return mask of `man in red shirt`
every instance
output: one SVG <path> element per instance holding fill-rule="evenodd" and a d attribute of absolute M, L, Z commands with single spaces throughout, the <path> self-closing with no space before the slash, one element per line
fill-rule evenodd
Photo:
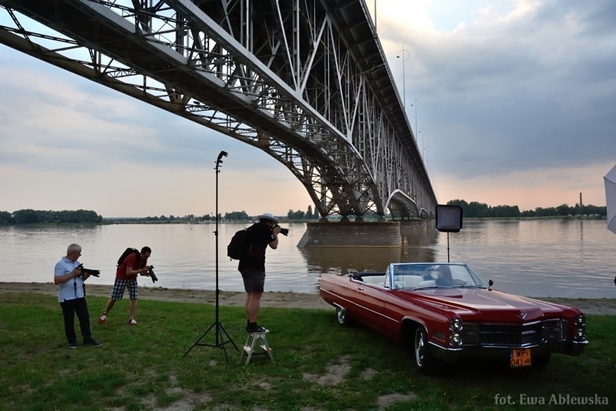
<path fill-rule="evenodd" d="M 147 265 L 147 261 L 151 254 L 151 248 L 146 246 L 142 248 L 140 253 L 129 253 L 117 268 L 113 291 L 111 297 L 107 303 L 105 310 L 99 319 L 99 324 L 105 324 L 108 314 L 113 307 L 115 302 L 123 298 L 124 290 L 128 287 L 130 300 L 129 317 L 129 325 L 136 325 L 135 314 L 136 314 L 138 293 L 137 285 L 137 275 L 148 275 L 149 269 Z"/>

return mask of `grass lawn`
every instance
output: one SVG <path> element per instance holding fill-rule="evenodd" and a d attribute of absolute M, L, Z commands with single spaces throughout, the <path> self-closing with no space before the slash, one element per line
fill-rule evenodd
<path fill-rule="evenodd" d="M 425 377 L 412 367 L 409 353 L 385 338 L 359 327 L 343 328 L 336 323 L 334 310 L 314 310 L 262 308 L 260 321 L 271 330 L 268 341 L 273 350 L 275 364 L 266 356 L 255 356 L 249 365 L 240 364 L 240 353 L 230 343 L 226 345 L 230 363 L 225 362 L 224 349 L 197 345 L 184 357 L 188 350 L 215 320 L 215 308 L 211 305 L 140 300 L 138 314 L 139 326 L 127 325 L 128 300 L 116 304 L 106 324 L 100 326 L 96 321 L 107 299 L 88 296 L 93 335 L 104 346 L 69 349 L 64 336 L 61 310 L 56 297 L 27 293 L 1 295 L 0 304 L 0 410 L 127 410 L 303 410 L 537 410 L 616 410 L 616 320 L 615 316 L 589 315 L 587 319 L 590 344 L 581 357 L 554 355 L 545 370 L 510 369 L 504 364 L 465 362 L 450 367 L 441 376 Z M 246 338 L 243 308 L 220 306 L 220 322 L 240 350 Z M 608 405 L 581 405 L 573 403 L 598 399 Z M 212 329 L 201 342 L 215 344 L 215 333 Z"/>

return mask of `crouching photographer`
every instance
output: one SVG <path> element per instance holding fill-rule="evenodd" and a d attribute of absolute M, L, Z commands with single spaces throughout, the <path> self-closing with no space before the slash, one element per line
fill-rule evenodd
<path fill-rule="evenodd" d="M 152 251 L 150 247 L 145 246 L 139 251 L 128 247 L 119 258 L 113 290 L 111 297 L 107 303 L 105 309 L 99 319 L 99 324 L 104 324 L 107 320 L 108 315 L 115 304 L 115 302 L 122 299 L 126 288 L 128 288 L 130 301 L 129 308 L 129 314 L 128 325 L 138 325 L 135 316 L 137 310 L 138 288 L 137 279 L 139 275 L 151 277 L 153 281 L 158 280 L 153 271 L 153 266 L 148 266 L 147 263 Z"/>

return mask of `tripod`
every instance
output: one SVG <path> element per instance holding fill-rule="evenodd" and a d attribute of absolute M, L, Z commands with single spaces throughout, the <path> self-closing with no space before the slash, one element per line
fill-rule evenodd
<path fill-rule="evenodd" d="M 226 151 L 221 151 L 217 158 L 215 167 L 216 179 L 216 214 L 215 218 L 216 224 L 216 228 L 214 232 L 215 238 L 216 283 L 215 316 L 215 321 L 203 334 L 188 350 L 184 355 L 184 357 L 197 345 L 214 347 L 223 349 L 225 356 L 226 362 L 229 363 L 225 344 L 231 343 L 237 351 L 240 351 L 222 325 L 219 320 L 219 269 L 218 246 L 218 227 L 219 223 L 218 200 L 218 175 L 220 172 L 219 168 L 222 161 L 222 157 L 228 155 Z M 213 328 L 215 331 L 215 344 L 201 343 L 201 341 Z"/>

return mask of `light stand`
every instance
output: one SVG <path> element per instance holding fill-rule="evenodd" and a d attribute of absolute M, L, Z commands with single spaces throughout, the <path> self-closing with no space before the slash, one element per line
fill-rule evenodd
<path fill-rule="evenodd" d="M 447 261 L 449 264 L 450 260 L 450 249 L 449 232 L 447 232 L 447 253 L 448 259 Z"/>
<path fill-rule="evenodd" d="M 452 205 L 437 205 L 435 210 L 436 222 L 436 227 L 438 231 L 447 232 L 447 248 L 448 264 L 450 261 L 449 234 L 451 232 L 459 232 L 463 225 L 463 211 L 460 206 Z"/>
<path fill-rule="evenodd" d="M 215 321 L 205 332 L 188 350 L 184 355 L 184 357 L 197 345 L 214 347 L 223 349 L 227 363 L 229 362 L 225 345 L 231 343 L 237 351 L 240 351 L 222 325 L 219 320 L 219 296 L 220 292 L 219 287 L 219 268 L 218 245 L 218 229 L 219 223 L 218 200 L 218 175 L 220 172 L 219 168 L 222 161 L 222 157 L 228 155 L 226 151 L 221 151 L 217 158 L 215 167 L 216 181 L 216 215 L 215 217 L 216 225 L 214 233 L 215 235 L 215 263 L 216 267 L 215 274 L 216 278 L 215 305 Z M 200 342 L 208 333 L 211 329 L 215 329 L 215 344 L 202 343 Z"/>

